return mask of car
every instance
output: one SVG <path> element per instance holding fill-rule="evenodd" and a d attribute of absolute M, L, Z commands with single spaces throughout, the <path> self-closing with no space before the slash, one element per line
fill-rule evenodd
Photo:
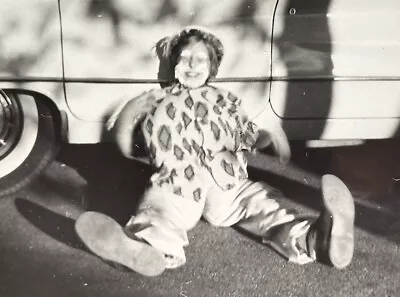
<path fill-rule="evenodd" d="M 217 77 L 212 83 L 231 91 L 240 97 L 251 119 L 262 128 L 270 125 L 272 121 L 281 123 L 290 140 L 306 141 L 309 146 L 354 145 L 369 139 L 385 139 L 399 136 L 400 104 L 400 2 L 392 0 L 375 1 L 371 0 L 233 0 L 221 1 L 199 0 L 4 0 L 1 5 L 0 34 L 0 196 L 9 195 L 21 189 L 42 172 L 53 159 L 62 143 L 90 144 L 111 141 L 104 123 L 122 102 L 165 81 L 165 73 L 159 67 L 154 48 L 157 41 L 176 32 L 184 26 L 193 24 L 207 27 L 220 37 L 225 46 L 225 56 Z"/>

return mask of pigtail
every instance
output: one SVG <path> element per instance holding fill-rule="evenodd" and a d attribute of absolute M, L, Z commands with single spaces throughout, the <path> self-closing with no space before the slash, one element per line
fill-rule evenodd
<path fill-rule="evenodd" d="M 175 82 L 175 77 L 174 70 L 171 64 L 170 55 L 170 37 L 164 37 L 157 42 L 153 48 L 159 60 L 158 79 L 160 80 L 160 84 L 162 88 L 167 87 L 171 85 Z"/>

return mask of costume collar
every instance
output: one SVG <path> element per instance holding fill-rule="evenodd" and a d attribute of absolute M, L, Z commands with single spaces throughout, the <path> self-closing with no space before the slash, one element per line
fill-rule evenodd
<path fill-rule="evenodd" d="M 172 85 L 171 86 L 169 90 L 169 93 L 174 94 L 187 90 L 187 91 L 196 90 L 201 90 L 201 89 L 209 87 L 207 84 L 205 84 L 199 87 L 195 88 L 189 88 L 184 86 L 180 83 L 178 82 L 176 82 Z"/>

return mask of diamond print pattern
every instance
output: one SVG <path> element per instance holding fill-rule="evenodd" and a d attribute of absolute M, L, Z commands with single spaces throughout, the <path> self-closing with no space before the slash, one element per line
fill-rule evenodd
<path fill-rule="evenodd" d="M 231 93 L 228 93 L 228 97 L 227 95 L 228 100 L 229 100 L 234 103 L 236 103 L 238 100 L 238 98 Z"/>
<path fill-rule="evenodd" d="M 233 189 L 235 185 L 233 184 L 227 184 L 226 189 L 229 190 Z"/>
<path fill-rule="evenodd" d="M 198 188 L 193 192 L 193 197 L 196 202 L 200 201 L 201 199 L 201 190 L 202 189 Z"/>
<path fill-rule="evenodd" d="M 239 116 L 235 116 L 235 122 L 237 130 L 242 130 L 242 126 L 241 122 L 239 118 Z"/>
<path fill-rule="evenodd" d="M 191 154 L 192 152 L 192 148 L 190 144 L 188 142 L 186 138 L 185 138 L 182 140 L 182 144 L 185 149 Z"/>
<path fill-rule="evenodd" d="M 185 168 L 184 172 L 186 179 L 190 181 L 193 180 L 194 176 L 194 171 L 192 166 L 190 164 L 189 166 Z"/>
<path fill-rule="evenodd" d="M 178 132 L 180 135 L 183 128 L 182 124 L 180 122 L 176 127 L 177 132 Z"/>
<path fill-rule="evenodd" d="M 195 129 L 199 132 L 202 133 L 202 130 L 198 121 L 196 119 L 194 122 Z"/>
<path fill-rule="evenodd" d="M 151 142 L 149 146 L 149 152 L 151 159 L 155 159 L 157 151 L 155 145 Z"/>
<path fill-rule="evenodd" d="M 180 147 L 176 145 L 174 145 L 174 153 L 176 157 L 178 160 L 182 160 L 184 156 L 184 153 Z"/>
<path fill-rule="evenodd" d="M 237 113 L 237 106 L 236 105 L 232 105 L 228 110 L 228 113 L 231 115 L 235 113 L 236 111 Z"/>
<path fill-rule="evenodd" d="M 183 91 L 181 90 L 179 90 L 175 92 L 174 95 L 178 97 L 182 94 Z"/>
<path fill-rule="evenodd" d="M 205 165 L 206 164 L 205 159 L 206 158 L 206 154 L 203 148 L 200 148 L 198 156 L 201 162 L 201 164 Z"/>
<path fill-rule="evenodd" d="M 224 169 L 226 173 L 232 176 L 234 176 L 234 174 L 233 165 L 228 163 L 226 160 L 222 160 L 221 163 L 222 168 Z"/>
<path fill-rule="evenodd" d="M 146 128 L 147 132 L 151 135 L 153 134 L 153 122 L 149 119 L 146 124 Z"/>
<path fill-rule="evenodd" d="M 195 107 L 195 116 L 200 118 L 203 119 L 205 118 L 208 113 L 208 110 L 206 106 L 202 103 L 197 103 Z"/>
<path fill-rule="evenodd" d="M 212 151 L 209 149 L 207 151 L 207 157 L 209 161 L 213 161 L 214 159 Z"/>
<path fill-rule="evenodd" d="M 174 183 L 174 178 L 178 176 L 176 172 L 176 169 L 172 169 L 170 173 L 169 178 L 171 183 Z"/>
<path fill-rule="evenodd" d="M 226 123 L 223 121 L 221 117 L 219 117 L 218 120 L 220 126 L 220 128 L 221 126 L 224 131 L 227 136 L 228 134 L 228 129 L 227 131 Z"/>
<path fill-rule="evenodd" d="M 182 188 L 180 187 L 174 187 L 173 193 L 176 195 L 180 196 L 184 195 L 182 193 Z"/>
<path fill-rule="evenodd" d="M 176 109 L 173 104 L 172 102 L 170 103 L 166 106 L 166 112 L 170 119 L 173 120 L 174 120 L 176 111 Z"/>
<path fill-rule="evenodd" d="M 194 150 L 196 153 L 197 154 L 201 153 L 200 152 L 200 145 L 198 144 L 193 140 L 192 141 L 192 145 L 194 149 Z"/>
<path fill-rule="evenodd" d="M 236 133 L 234 139 L 234 151 L 237 151 L 240 145 L 241 137 L 240 139 L 240 134 L 238 133 Z"/>
<path fill-rule="evenodd" d="M 158 135 L 158 140 L 161 150 L 165 151 L 169 151 L 171 148 L 171 132 L 168 126 L 164 125 L 162 125 L 159 130 Z"/>
<path fill-rule="evenodd" d="M 159 171 L 159 173 L 161 176 L 165 176 L 168 172 L 168 169 L 166 165 L 164 164 L 163 164 Z"/>
<path fill-rule="evenodd" d="M 192 121 L 192 120 L 184 111 L 182 114 L 182 118 L 184 122 L 185 128 L 186 130 L 188 126 Z"/>
<path fill-rule="evenodd" d="M 214 105 L 213 108 L 213 110 L 216 114 L 221 115 L 221 111 L 217 105 Z"/>
<path fill-rule="evenodd" d="M 211 129 L 216 140 L 219 141 L 220 139 L 220 135 L 221 131 L 217 124 L 215 122 L 211 121 L 210 123 Z"/>
<path fill-rule="evenodd" d="M 184 100 L 186 101 L 184 101 L 186 106 L 190 109 L 192 109 L 192 108 L 194 104 L 193 100 L 189 95 L 189 97 Z"/>
<path fill-rule="evenodd" d="M 201 186 L 197 182 L 196 176 L 199 163 L 203 169 L 207 170 L 212 174 L 213 169 L 208 162 L 216 161 L 211 148 L 204 148 L 192 139 L 198 136 L 196 128 L 205 133 L 212 133 L 216 142 L 220 142 L 226 135 L 229 139 L 229 150 L 224 147 L 228 151 L 232 150 L 232 143 L 237 148 L 243 142 L 248 143 L 253 140 L 252 126 L 247 127 L 245 136 L 238 133 L 236 114 L 231 117 L 224 119 L 229 114 L 237 112 L 239 99 L 228 93 L 202 89 L 201 95 L 205 98 L 191 97 L 188 92 L 182 93 L 179 101 L 170 101 L 163 105 L 164 121 L 157 122 L 150 120 L 146 121 L 145 131 L 154 136 L 149 141 L 149 154 L 153 160 L 159 156 L 163 156 L 160 151 L 168 151 L 168 156 L 175 160 L 177 171 L 172 166 L 158 182 L 168 184 L 175 195 L 181 196 L 186 195 L 196 201 L 204 199 Z M 247 178 L 247 172 L 242 162 L 228 158 L 224 160 L 218 159 L 216 166 L 221 166 L 218 171 L 223 175 L 216 182 L 222 182 L 225 189 L 233 186 L 231 177 L 242 179 Z M 179 163 L 189 156 L 197 160 L 198 164 Z M 156 116 L 160 115 L 155 107 L 149 112 Z M 158 100 L 152 104 L 156 105 L 162 101 Z M 239 128 L 243 126 L 241 118 Z M 210 100 L 208 104 L 203 99 Z M 219 143 L 220 148 L 225 143 Z M 170 96 L 177 96 L 174 92 Z M 211 139 L 210 144 L 215 141 Z M 208 137 L 213 137 L 209 134 Z"/>
<path fill-rule="evenodd" d="M 218 93 L 218 97 L 216 102 L 218 106 L 223 107 L 227 106 L 226 105 L 226 102 L 223 95 L 219 94 Z"/>

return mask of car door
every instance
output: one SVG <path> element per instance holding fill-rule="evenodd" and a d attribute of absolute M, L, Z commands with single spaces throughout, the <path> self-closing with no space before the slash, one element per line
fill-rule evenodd
<path fill-rule="evenodd" d="M 144 90 L 159 87 L 158 80 L 163 78 L 153 46 L 162 38 L 168 36 L 189 25 L 201 25 L 214 32 L 222 41 L 225 47 L 225 54 L 215 83 L 220 87 L 230 90 L 243 99 L 244 106 L 252 115 L 268 105 L 269 82 L 271 65 L 271 48 L 272 16 L 276 1 L 230 0 L 218 1 L 204 0 L 188 1 L 162 0 L 61 0 L 63 35 L 63 46 L 67 99 L 70 109 L 77 118 L 90 122 L 103 122 L 125 95 L 133 97 Z M 100 136 L 93 130 L 87 137 L 92 138 L 91 142 Z"/>
<path fill-rule="evenodd" d="M 0 154 L 0 197 L 9 196 L 25 187 L 37 177 L 53 159 L 58 148 L 60 131 L 58 123 L 59 115 L 58 109 L 63 109 L 64 105 L 61 44 L 59 13 L 57 0 L 2 0 L 0 6 Z"/>
<path fill-rule="evenodd" d="M 375 1 L 371 0 L 280 0 L 277 7 L 273 35 L 271 104 L 276 115 L 283 119 L 285 129 L 291 138 L 304 139 L 312 139 L 385 138 L 394 136 L 397 132 L 400 113 L 400 35 L 398 29 L 400 25 L 400 2 L 392 0 Z"/>

